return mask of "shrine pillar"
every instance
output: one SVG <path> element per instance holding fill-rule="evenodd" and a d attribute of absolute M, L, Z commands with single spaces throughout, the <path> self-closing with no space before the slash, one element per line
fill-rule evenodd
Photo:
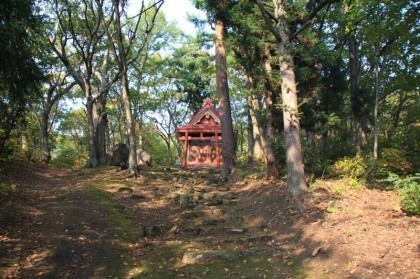
<path fill-rule="evenodd" d="M 215 137 L 216 153 L 216 161 L 217 167 L 220 167 L 220 152 L 219 143 L 218 136 L 219 138 L 218 131 L 215 131 Z"/>
<path fill-rule="evenodd" d="M 186 131 L 185 134 L 184 143 L 182 159 L 182 166 L 183 168 L 187 168 L 187 158 L 188 142 L 188 131 Z"/>

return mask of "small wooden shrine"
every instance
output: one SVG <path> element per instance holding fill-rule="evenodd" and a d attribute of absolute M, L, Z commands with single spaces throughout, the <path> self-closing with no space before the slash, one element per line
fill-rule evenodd
<path fill-rule="evenodd" d="M 212 100 L 206 97 L 200 110 L 194 114 L 189 123 L 177 129 L 178 139 L 179 141 L 184 143 L 182 157 L 182 168 L 199 167 L 219 167 L 222 165 L 221 150 L 221 142 L 222 138 L 221 133 L 220 116 L 217 110 L 214 108 Z"/>

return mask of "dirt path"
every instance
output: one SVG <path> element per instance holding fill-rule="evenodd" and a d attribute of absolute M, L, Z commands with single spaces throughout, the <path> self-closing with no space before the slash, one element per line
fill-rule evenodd
<path fill-rule="evenodd" d="M 218 173 L 211 170 L 182 171 L 175 168 L 150 168 L 142 171 L 142 178 L 126 179 L 125 174 L 117 169 L 67 171 L 31 165 L 13 166 L 2 179 L 8 183 L 16 183 L 18 191 L 2 198 L 0 208 L 0 271 L 3 278 L 241 278 L 420 278 L 420 218 L 407 216 L 398 209 L 398 197 L 395 193 L 368 189 L 350 190 L 341 195 L 333 194 L 334 183 L 342 182 L 325 181 L 315 186 L 303 205 L 297 207 L 286 199 L 286 190 L 282 182 L 266 182 L 256 168 L 240 169 L 228 184 L 218 182 Z"/>
<path fill-rule="evenodd" d="M 8 206 L 2 205 L 1 221 L 2 225 L 0 230 L 1 240 L 0 254 L 2 255 L 1 260 L 2 277 L 33 278 L 102 278 L 106 275 L 118 276 L 124 272 L 124 256 L 127 252 L 123 239 L 120 235 L 121 229 L 114 220 L 110 220 L 114 215 L 104 195 L 93 188 L 86 186 L 93 175 L 82 171 L 68 171 L 53 169 L 47 166 L 41 169 L 36 167 L 24 166 L 21 170 L 13 169 L 9 177 L 18 187 L 19 194 L 13 199 L 8 201 Z"/>

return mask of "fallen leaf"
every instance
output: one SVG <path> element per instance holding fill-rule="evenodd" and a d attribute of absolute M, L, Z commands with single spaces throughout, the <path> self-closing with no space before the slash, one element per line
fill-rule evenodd
<path fill-rule="evenodd" d="M 323 247 L 318 246 L 320 247 L 316 247 L 312 252 L 312 257 L 314 257 L 319 253 L 322 248 Z"/>

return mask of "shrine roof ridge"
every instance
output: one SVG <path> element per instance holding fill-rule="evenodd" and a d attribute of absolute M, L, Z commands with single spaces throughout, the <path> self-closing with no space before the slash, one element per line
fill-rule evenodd
<path fill-rule="evenodd" d="M 213 102 L 211 98 L 207 97 L 203 102 L 202 107 L 195 113 L 187 124 L 183 126 L 178 128 L 177 130 L 190 129 L 195 126 L 198 129 L 208 128 L 212 127 L 213 128 L 220 127 L 220 115 L 219 113 L 213 105 Z M 216 125 L 203 124 L 199 124 L 199 123 L 204 117 L 208 118 L 211 116 L 216 124 Z"/>

